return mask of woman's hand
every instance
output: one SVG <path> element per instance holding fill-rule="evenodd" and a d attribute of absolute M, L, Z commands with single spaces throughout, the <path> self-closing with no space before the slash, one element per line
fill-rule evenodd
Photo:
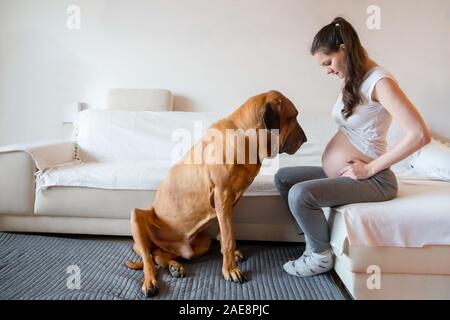
<path fill-rule="evenodd" d="M 348 177 L 357 180 L 362 180 L 367 179 L 373 176 L 374 175 L 369 164 L 355 158 L 350 159 L 346 162 L 349 164 L 340 171 L 339 176 Z"/>

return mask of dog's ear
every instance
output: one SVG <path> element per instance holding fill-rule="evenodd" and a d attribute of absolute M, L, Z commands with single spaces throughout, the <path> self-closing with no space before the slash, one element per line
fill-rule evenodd
<path fill-rule="evenodd" d="M 279 139 L 280 121 L 281 107 L 282 103 L 281 99 L 270 99 L 263 105 L 261 113 L 262 115 L 262 124 L 263 128 L 267 130 L 266 141 L 266 143 L 261 143 L 261 140 L 259 140 L 258 145 L 259 147 L 258 152 L 258 156 L 261 162 L 267 157 L 271 158 L 277 155 L 279 151 Z"/>
<path fill-rule="evenodd" d="M 276 99 L 266 102 L 262 109 L 262 119 L 266 129 L 271 130 L 277 129 L 280 130 L 280 121 L 281 103 L 282 103 L 281 99 Z"/>

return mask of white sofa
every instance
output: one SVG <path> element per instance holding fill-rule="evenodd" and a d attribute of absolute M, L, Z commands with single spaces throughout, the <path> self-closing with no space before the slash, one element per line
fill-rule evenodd
<path fill-rule="evenodd" d="M 130 236 L 129 217 L 132 208 L 148 206 L 152 201 L 158 184 L 164 177 L 177 153 L 172 151 L 177 150 L 182 153 L 183 148 L 174 148 L 172 132 L 178 128 L 178 139 L 194 132 L 193 143 L 198 124 L 203 124 L 203 129 L 220 117 L 219 113 L 166 112 L 172 109 L 172 97 L 169 91 L 120 91 L 111 91 L 109 98 L 109 110 L 86 110 L 80 114 L 73 141 L 58 141 L 0 147 L 0 226 L 1 231 L 119 235 Z M 404 176 L 405 180 L 399 179 L 399 197 L 389 202 L 357 204 L 325 209 L 329 218 L 333 250 L 336 257 L 335 270 L 351 294 L 357 299 L 450 299 L 450 183 Z M 273 178 L 277 166 L 320 165 L 321 152 L 337 127 L 326 124 L 329 114 L 302 114 L 301 124 L 308 136 L 308 142 L 293 156 L 282 155 L 266 165 L 234 210 L 235 239 L 302 242 L 303 238 L 287 208 L 274 187 Z M 210 228 L 211 236 L 217 232 L 217 224 Z M 375 270 L 381 274 L 371 274 Z"/>

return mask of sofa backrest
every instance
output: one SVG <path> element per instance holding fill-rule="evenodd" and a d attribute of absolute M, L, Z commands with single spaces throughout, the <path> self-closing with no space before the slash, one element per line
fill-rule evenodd
<path fill-rule="evenodd" d="M 190 147 L 193 143 L 199 140 L 206 129 L 220 117 L 216 114 L 203 112 L 161 112 L 143 111 L 139 112 L 91 109 L 80 112 L 74 136 L 78 151 L 79 158 L 86 162 L 98 162 L 149 161 L 173 162 L 181 157 Z M 178 151 L 178 155 L 173 154 Z"/>
<path fill-rule="evenodd" d="M 198 140 L 210 125 L 224 117 L 226 113 L 210 112 L 185 112 L 121 111 L 88 109 L 79 114 L 76 132 L 74 135 L 80 159 L 86 162 L 158 161 L 172 164 L 183 156 L 188 149 Z M 300 113 L 299 122 L 307 136 L 308 140 L 293 157 L 285 154 L 280 156 L 280 166 L 300 166 L 305 165 L 320 166 L 322 153 L 328 142 L 337 131 L 337 126 L 332 120 L 330 114 Z M 401 138 L 401 132 L 395 124 L 388 135 L 388 142 L 392 148 Z"/>

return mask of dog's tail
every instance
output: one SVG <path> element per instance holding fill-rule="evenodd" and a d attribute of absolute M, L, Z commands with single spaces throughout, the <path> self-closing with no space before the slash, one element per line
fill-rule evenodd
<path fill-rule="evenodd" d="M 143 263 L 142 261 L 138 262 L 134 262 L 130 260 L 127 260 L 125 263 L 126 266 L 131 269 L 136 270 L 142 270 L 143 268 Z"/>

